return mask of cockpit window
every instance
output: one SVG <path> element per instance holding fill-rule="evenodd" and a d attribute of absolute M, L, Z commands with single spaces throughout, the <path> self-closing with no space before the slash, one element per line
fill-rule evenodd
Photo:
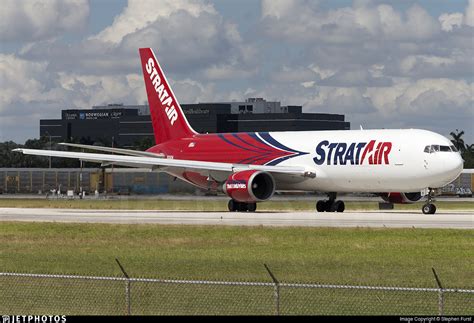
<path fill-rule="evenodd" d="M 440 151 L 443 152 L 451 152 L 451 150 L 449 146 L 440 146 Z"/>
<path fill-rule="evenodd" d="M 452 151 L 457 152 L 457 149 L 453 146 L 434 145 L 429 145 L 424 148 L 424 152 L 426 153 L 443 152 L 450 152 Z"/>
<path fill-rule="evenodd" d="M 450 146 L 450 147 L 453 152 L 458 152 L 458 149 L 453 145 Z"/>

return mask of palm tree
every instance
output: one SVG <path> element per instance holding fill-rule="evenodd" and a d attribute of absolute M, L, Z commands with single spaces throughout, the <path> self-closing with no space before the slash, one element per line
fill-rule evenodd
<path fill-rule="evenodd" d="M 452 132 L 450 134 L 453 139 L 451 141 L 456 148 L 461 152 L 463 152 L 466 150 L 466 146 L 464 141 L 462 138 L 463 134 L 464 136 L 464 131 L 459 132 L 458 128 L 457 130 L 456 128 L 456 133 Z"/>
<path fill-rule="evenodd" d="M 466 144 L 465 147 L 465 151 L 463 155 L 464 163 L 464 168 L 474 168 L 474 144 L 469 144 L 471 145 Z"/>

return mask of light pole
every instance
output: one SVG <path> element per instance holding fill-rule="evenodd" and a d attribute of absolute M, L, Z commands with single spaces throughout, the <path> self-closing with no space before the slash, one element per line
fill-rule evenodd
<path fill-rule="evenodd" d="M 113 177 L 114 165 L 112 162 L 111 168 L 110 181 L 111 181 L 110 185 L 112 193 L 114 191 L 113 188 Z M 114 136 L 112 136 L 112 148 L 114 148 Z M 113 156 L 113 151 L 112 154 Z"/>
<path fill-rule="evenodd" d="M 49 150 L 51 151 L 52 149 L 51 136 L 49 132 L 47 131 L 44 132 L 49 136 Z M 49 167 L 51 170 L 51 156 L 49 156 Z"/>

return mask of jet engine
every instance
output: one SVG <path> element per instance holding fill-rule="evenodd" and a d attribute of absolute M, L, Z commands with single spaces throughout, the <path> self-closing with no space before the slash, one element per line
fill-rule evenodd
<path fill-rule="evenodd" d="M 266 172 L 255 170 L 245 170 L 230 175 L 223 186 L 223 191 L 234 200 L 240 202 L 251 203 L 268 200 L 272 197 L 275 191 L 275 182 L 272 176 Z"/>
<path fill-rule="evenodd" d="M 422 196 L 420 192 L 405 193 L 392 192 L 390 193 L 382 193 L 380 194 L 381 198 L 387 202 L 388 202 L 396 204 L 405 204 L 414 203 L 418 201 L 422 198 Z"/>

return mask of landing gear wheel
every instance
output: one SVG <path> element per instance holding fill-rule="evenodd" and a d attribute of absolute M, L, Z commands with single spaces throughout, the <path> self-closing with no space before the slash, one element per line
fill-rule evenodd
<path fill-rule="evenodd" d="M 236 210 L 236 204 L 239 203 L 233 200 L 229 200 L 228 205 L 228 210 L 231 212 L 235 212 Z"/>
<path fill-rule="evenodd" d="M 326 201 L 320 200 L 316 203 L 316 208 L 317 212 L 325 212 L 326 210 Z"/>
<path fill-rule="evenodd" d="M 248 205 L 247 203 L 239 202 L 238 203 L 238 211 L 241 212 L 247 212 L 248 210 Z"/>
<path fill-rule="evenodd" d="M 435 194 L 434 190 L 432 188 L 428 188 L 428 197 L 427 202 L 422 208 L 422 212 L 425 214 L 435 214 L 436 210 L 436 206 L 431 202 L 434 202 L 434 198 L 433 198 Z"/>
<path fill-rule="evenodd" d="M 255 212 L 257 207 L 257 204 L 255 203 L 249 203 L 248 202 L 247 207 L 248 212 Z"/>
<path fill-rule="evenodd" d="M 339 200 L 333 203 L 332 202 L 331 209 L 330 207 L 331 212 L 344 212 L 345 208 L 345 206 L 344 202 Z"/>
<path fill-rule="evenodd" d="M 240 202 L 233 200 L 229 200 L 228 205 L 228 210 L 231 212 L 255 212 L 257 207 L 256 203 L 250 203 Z"/>
<path fill-rule="evenodd" d="M 428 203 L 426 204 L 422 207 L 422 212 L 425 214 L 435 214 L 436 210 L 436 206 L 433 204 Z"/>
<path fill-rule="evenodd" d="M 316 210 L 319 212 L 344 212 L 345 208 L 345 206 L 344 202 L 340 200 L 336 201 L 332 200 L 321 200 L 316 203 Z"/>

